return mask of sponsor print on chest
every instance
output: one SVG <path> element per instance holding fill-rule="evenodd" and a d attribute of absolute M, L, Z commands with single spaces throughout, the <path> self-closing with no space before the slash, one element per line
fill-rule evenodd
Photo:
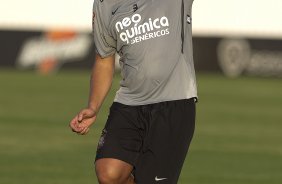
<path fill-rule="evenodd" d="M 162 16 L 155 18 L 147 18 L 143 19 L 141 13 L 135 13 L 131 16 L 125 17 L 115 23 L 115 30 L 120 40 L 126 44 L 134 44 L 145 41 L 147 40 L 165 36 L 169 34 L 169 21 L 167 17 L 166 16 Z"/>

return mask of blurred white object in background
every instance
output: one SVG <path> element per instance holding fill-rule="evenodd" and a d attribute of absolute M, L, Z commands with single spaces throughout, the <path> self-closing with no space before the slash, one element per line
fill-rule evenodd
<path fill-rule="evenodd" d="M 212 36 L 235 36 L 246 37 L 265 37 L 269 38 L 278 37 L 282 38 L 282 31 L 281 14 L 282 0 L 270 0 L 266 1 L 258 0 L 195 0 L 193 7 L 193 31 L 194 35 L 203 36 L 203 35 Z M 15 0 L 0 0 L 0 29 L 39 29 L 70 28 L 79 31 L 91 31 L 92 10 L 93 0 L 47 0 L 27 0 L 23 1 Z"/>

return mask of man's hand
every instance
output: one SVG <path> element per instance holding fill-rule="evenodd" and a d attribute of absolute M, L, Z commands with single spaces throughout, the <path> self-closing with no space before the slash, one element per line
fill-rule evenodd
<path fill-rule="evenodd" d="M 95 110 L 91 109 L 92 108 L 88 108 L 80 111 L 71 121 L 69 125 L 73 132 L 75 132 L 81 135 L 83 135 L 87 134 L 89 130 L 91 125 L 95 122 L 96 118 L 96 114 Z"/>
<path fill-rule="evenodd" d="M 115 67 L 114 66 L 115 60 L 115 56 L 114 54 L 110 56 L 103 58 L 98 54 L 96 54 L 96 59 L 94 64 L 92 68 L 91 80 L 90 85 L 90 93 L 88 103 L 88 108 L 82 110 L 74 117 L 70 123 L 70 128 L 71 126 L 72 131 L 82 135 L 88 133 L 90 126 L 95 122 L 97 113 L 98 113 L 99 109 L 103 102 L 111 86 L 112 81 Z"/>

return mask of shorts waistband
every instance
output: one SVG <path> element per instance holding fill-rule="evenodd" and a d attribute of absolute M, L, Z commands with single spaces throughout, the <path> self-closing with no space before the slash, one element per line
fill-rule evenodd
<path fill-rule="evenodd" d="M 113 102 L 113 106 L 119 107 L 122 108 L 133 108 L 150 109 L 157 109 L 161 108 L 170 104 L 187 103 L 194 103 L 198 102 L 198 99 L 195 97 L 187 99 L 174 100 L 170 101 L 166 101 L 155 103 L 143 105 L 135 105 L 137 106 L 131 105 L 127 105 L 117 102 Z"/>

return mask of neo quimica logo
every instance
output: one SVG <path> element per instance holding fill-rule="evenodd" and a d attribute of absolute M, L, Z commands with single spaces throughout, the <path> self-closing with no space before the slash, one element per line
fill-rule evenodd
<path fill-rule="evenodd" d="M 154 19 L 150 18 L 146 21 L 141 22 L 142 18 L 140 14 L 135 14 L 131 16 L 133 17 L 126 17 L 119 21 L 115 24 L 116 31 L 117 31 L 121 40 L 122 41 L 128 44 L 133 44 L 147 40 L 155 38 L 164 36 L 169 34 L 169 22 L 168 18 L 164 16 L 159 18 Z"/>

